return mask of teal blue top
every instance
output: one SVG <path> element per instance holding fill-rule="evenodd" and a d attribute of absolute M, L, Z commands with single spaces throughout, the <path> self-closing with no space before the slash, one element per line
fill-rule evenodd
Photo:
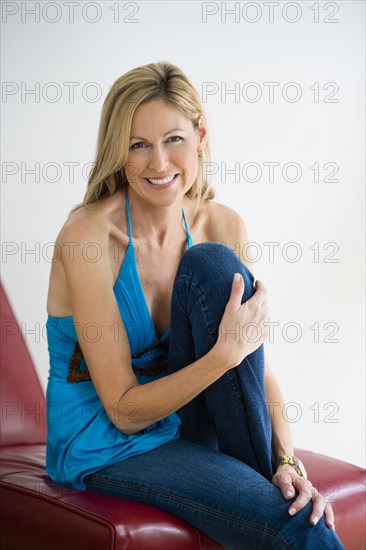
<path fill-rule="evenodd" d="M 132 435 L 126 435 L 116 428 L 109 418 L 96 392 L 80 347 L 72 316 L 64 317 L 56 317 L 48 315 L 46 326 L 50 364 L 47 391 L 47 421 L 48 427 L 46 461 L 47 472 L 53 481 L 79 489 L 85 489 L 83 477 L 104 467 L 132 456 L 146 452 L 168 441 L 179 437 L 180 417 L 174 413 Z M 113 290 L 126 329 L 131 350 L 132 366 L 139 383 L 143 384 L 164 376 L 167 364 L 170 327 L 161 337 L 157 338 L 154 325 L 149 312 L 138 273 L 132 239 L 132 232 L 128 194 L 126 189 L 126 206 L 129 236 L 129 242 L 124 260 Z M 182 212 L 189 248 L 193 245 L 183 207 Z"/>

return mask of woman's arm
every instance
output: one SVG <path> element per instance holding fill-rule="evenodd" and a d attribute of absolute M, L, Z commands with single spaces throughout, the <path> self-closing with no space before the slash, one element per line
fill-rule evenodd
<path fill-rule="evenodd" d="M 62 260 L 65 272 L 73 318 L 78 339 L 95 388 L 109 417 L 118 429 L 127 434 L 133 434 L 176 411 L 189 402 L 226 372 L 241 363 L 242 359 L 262 343 L 261 342 L 217 343 L 205 356 L 174 373 L 143 385 L 139 383 L 132 369 L 130 345 L 126 336 L 126 331 L 113 290 L 113 275 L 108 251 L 109 236 L 105 226 L 99 228 L 85 220 L 79 220 L 64 230 L 61 238 Z M 236 322 L 249 323 L 266 319 L 266 309 L 262 304 L 266 295 L 265 289 L 260 286 L 253 297 L 239 311 L 243 290 L 242 283 L 235 283 L 233 287 L 228 315 Z M 98 261 L 89 262 L 85 253 L 90 242 L 100 250 Z"/>
<path fill-rule="evenodd" d="M 270 368 L 267 358 L 265 354 L 265 385 L 267 405 L 272 423 L 272 450 L 274 459 L 281 455 L 288 455 L 292 456 L 294 452 L 291 432 L 289 424 L 286 420 L 283 413 L 285 405 L 281 390 Z"/>

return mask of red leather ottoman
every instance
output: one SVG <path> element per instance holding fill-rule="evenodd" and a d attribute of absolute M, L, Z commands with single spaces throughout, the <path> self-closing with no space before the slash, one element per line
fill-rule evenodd
<path fill-rule="evenodd" d="M 122 499 L 71 489 L 51 481 L 45 471 L 46 414 L 45 399 L 30 356 L 9 303 L 1 286 L 1 316 L 2 338 L 1 363 L 1 400 L 2 406 L 0 480 L 1 511 L 0 534 L 1 547 L 5 550 L 85 550 L 218 550 L 222 547 L 179 518 L 153 507 Z M 325 495 L 332 495 L 332 503 L 336 518 L 337 531 L 347 550 L 365 550 L 365 471 L 358 467 L 328 457 L 297 449 L 296 453 L 304 462 L 312 482 Z"/>

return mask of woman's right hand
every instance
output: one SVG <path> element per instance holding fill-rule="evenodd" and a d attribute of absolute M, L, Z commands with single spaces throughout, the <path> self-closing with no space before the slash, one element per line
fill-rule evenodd
<path fill-rule="evenodd" d="M 217 354 L 222 357 L 222 361 L 230 364 L 229 369 L 239 365 L 245 357 L 256 350 L 269 335 L 268 315 L 267 290 L 261 281 L 256 280 L 255 285 L 255 292 L 253 296 L 244 303 L 241 303 L 244 291 L 244 281 L 241 275 L 239 282 L 233 278 L 231 293 L 219 326 L 219 334 L 218 339 L 214 347 Z"/>

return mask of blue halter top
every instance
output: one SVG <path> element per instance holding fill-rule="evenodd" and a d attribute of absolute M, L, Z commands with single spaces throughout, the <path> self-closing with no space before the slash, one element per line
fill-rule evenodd
<path fill-rule="evenodd" d="M 72 316 L 58 317 L 48 315 L 46 324 L 49 358 L 49 374 L 46 394 L 47 404 L 47 425 L 46 470 L 53 481 L 79 489 L 85 489 L 83 477 L 104 467 L 134 455 L 146 452 L 168 441 L 179 437 L 180 417 L 174 413 L 134 434 L 127 435 L 118 430 L 109 418 L 95 390 L 79 343 Z M 129 242 L 124 260 L 113 290 L 126 330 L 130 345 L 133 371 L 141 384 L 157 379 L 165 375 L 167 365 L 170 328 L 158 339 L 145 298 L 137 267 L 132 236 L 132 229 L 128 193 L 126 189 L 126 207 L 129 236 Z M 193 245 L 183 207 L 182 214 L 187 235 L 188 249 Z"/>

